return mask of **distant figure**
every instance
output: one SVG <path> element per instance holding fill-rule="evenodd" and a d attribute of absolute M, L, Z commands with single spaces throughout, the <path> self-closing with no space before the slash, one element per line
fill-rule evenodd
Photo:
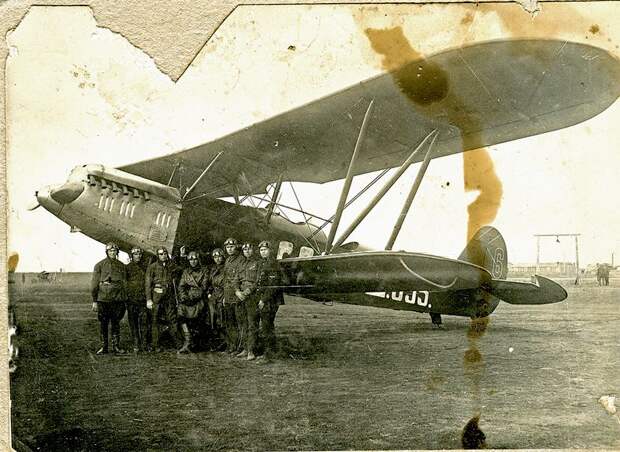
<path fill-rule="evenodd" d="M 93 271 L 91 282 L 92 310 L 96 312 L 100 324 L 101 346 L 95 354 L 100 355 L 109 353 L 108 340 L 108 326 L 111 325 L 112 351 L 117 354 L 123 354 L 124 350 L 120 349 L 120 321 L 125 313 L 126 287 L 127 281 L 125 265 L 117 259 L 119 248 L 115 243 L 111 242 L 106 245 L 106 258 L 96 264 Z"/>
<path fill-rule="evenodd" d="M 605 286 L 609 286 L 609 279 L 610 271 L 610 267 L 609 265 L 605 263 L 603 266 L 602 277 L 603 283 Z"/>
<path fill-rule="evenodd" d="M 596 272 L 597 282 L 600 287 L 603 283 L 603 274 L 604 270 L 603 269 L 602 264 L 597 263 L 596 266 Z"/>

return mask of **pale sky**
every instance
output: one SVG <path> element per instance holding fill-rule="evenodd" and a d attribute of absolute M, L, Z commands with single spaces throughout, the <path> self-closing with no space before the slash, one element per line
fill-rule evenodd
<path fill-rule="evenodd" d="M 69 233 L 69 227 L 42 208 L 30 212 L 26 210 L 34 201 L 35 189 L 64 181 L 72 167 L 90 162 L 118 166 L 198 145 L 381 73 L 381 59 L 371 48 L 363 29 L 401 26 L 415 49 L 427 55 L 464 44 L 510 37 L 527 37 L 564 39 L 599 46 L 618 56 L 618 6 L 610 2 L 587 4 L 543 4 L 543 11 L 533 19 L 517 5 L 344 5 L 246 6 L 235 9 L 176 83 L 157 69 L 151 58 L 120 35 L 98 27 L 88 7 L 34 7 L 7 39 L 11 50 L 7 65 L 7 111 L 9 214 L 9 252 L 20 253 L 19 271 L 88 271 L 104 254 L 102 245 L 83 235 Z M 613 205 L 620 192 L 619 107 L 618 101 L 602 114 L 577 126 L 492 147 L 490 153 L 503 186 L 502 204 L 493 225 L 505 235 L 510 262 L 534 262 L 536 233 L 580 233 L 580 265 L 610 260 L 613 251 L 620 262 L 620 210 Z M 433 160 L 395 248 L 456 257 L 465 244 L 468 205 L 477 193 L 464 193 L 462 155 Z M 383 249 L 417 169 L 415 164 L 351 238 L 376 248 Z M 342 182 L 320 185 L 296 184 L 305 209 L 324 217 L 333 214 Z M 574 241 L 550 239 L 541 244 L 541 261 L 574 261 Z M 372 176 L 357 177 L 351 193 L 365 184 Z M 286 204 L 296 204 L 290 188 L 281 200 Z M 353 208 L 344 215 L 342 231 L 357 210 Z M 369 199 L 370 193 L 353 204 L 360 210 Z"/>

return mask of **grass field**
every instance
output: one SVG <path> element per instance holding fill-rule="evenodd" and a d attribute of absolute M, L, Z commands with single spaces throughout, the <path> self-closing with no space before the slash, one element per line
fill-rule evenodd
<path fill-rule="evenodd" d="M 597 402 L 602 395 L 620 395 L 620 287 L 570 287 L 568 302 L 555 305 L 516 307 L 501 303 L 483 335 L 468 334 L 470 319 L 445 316 L 445 331 L 432 330 L 429 319 L 419 314 L 336 304 L 329 306 L 290 297 L 277 318 L 279 354 L 275 363 L 264 365 L 210 353 L 181 356 L 171 353 L 130 356 L 94 356 L 98 345 L 97 325 L 86 288 L 23 288 L 12 296 L 16 304 L 21 355 L 12 382 L 13 434 L 33 450 L 142 450 L 405 449 L 461 448 L 461 431 L 471 417 L 478 414 L 490 448 L 620 448 L 620 421 Z M 128 345 L 128 327 L 122 322 L 123 341 Z"/>

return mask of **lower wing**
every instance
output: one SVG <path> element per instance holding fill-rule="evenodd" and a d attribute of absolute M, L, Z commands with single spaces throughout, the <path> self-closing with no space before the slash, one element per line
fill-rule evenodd
<path fill-rule="evenodd" d="M 477 288 L 492 280 L 490 273 L 484 268 L 467 262 L 418 253 L 383 251 L 371 251 L 286 259 L 280 262 L 291 278 L 291 286 L 286 290 L 298 293 L 348 293 L 405 290 L 451 291 Z"/>
<path fill-rule="evenodd" d="M 283 259 L 281 263 L 291 279 L 290 284 L 284 289 L 287 293 L 320 295 L 325 294 L 407 291 L 415 290 L 433 292 L 458 292 L 476 289 L 480 289 L 503 301 L 513 304 L 543 304 L 559 302 L 567 298 L 567 293 L 560 285 L 545 277 L 535 276 L 531 283 L 494 279 L 489 271 L 483 267 L 464 261 L 418 253 L 383 251 L 348 253 L 312 257 Z"/>

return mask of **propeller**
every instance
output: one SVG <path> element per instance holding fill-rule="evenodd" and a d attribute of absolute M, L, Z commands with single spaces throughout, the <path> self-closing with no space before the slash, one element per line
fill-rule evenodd
<path fill-rule="evenodd" d="M 32 201 L 28 206 L 27 210 L 29 211 L 33 211 L 39 207 L 40 207 L 40 204 L 37 199 L 36 201 Z M 38 192 L 35 192 L 35 196 L 37 196 Z"/>

